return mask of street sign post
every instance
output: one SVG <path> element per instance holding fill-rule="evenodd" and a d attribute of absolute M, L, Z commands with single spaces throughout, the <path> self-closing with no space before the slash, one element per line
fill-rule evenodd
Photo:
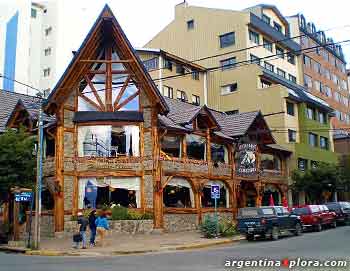
<path fill-rule="evenodd" d="M 218 236 L 218 230 L 219 232 L 218 226 L 218 222 L 217 205 L 217 199 L 220 199 L 220 186 L 215 184 L 211 185 L 211 198 L 215 200 L 214 201 L 215 205 L 214 204 L 215 210 L 216 227 L 216 239 Z"/>

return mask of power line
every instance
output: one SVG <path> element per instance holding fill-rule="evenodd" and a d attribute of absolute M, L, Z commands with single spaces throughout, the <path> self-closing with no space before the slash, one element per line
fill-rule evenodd
<path fill-rule="evenodd" d="M 21 82 L 17 80 L 6 76 L 2 74 L 0 74 L 0 78 L 1 77 L 8 80 L 15 82 L 19 84 L 27 87 L 38 91 L 40 92 L 42 91 L 38 89 L 25 83 Z"/>
<path fill-rule="evenodd" d="M 257 64 L 258 60 L 253 61 L 251 60 L 243 60 L 245 61 L 236 62 L 235 64 L 231 64 L 226 66 L 221 66 L 223 65 L 207 68 L 207 72 L 212 72 L 220 70 L 223 68 L 227 67 L 238 68 L 244 66 L 253 64 Z M 169 79 L 180 78 L 191 74 L 193 73 L 192 71 L 186 73 L 164 77 L 160 78 L 152 79 L 153 82 L 171 80 Z M 280 59 L 282 55 L 283 56 L 288 55 L 291 51 L 286 51 L 286 52 L 279 54 L 273 54 L 265 57 L 259 58 L 259 61 L 268 59 L 271 61 Z M 301 49 L 297 51 L 293 51 L 294 52 L 311 52 L 316 50 L 319 48 L 324 47 L 324 45 L 317 45 L 319 46 L 315 46 Z M 345 43 L 350 43 L 350 38 L 349 40 L 345 40 L 338 42 L 330 43 L 326 45 L 328 46 Z M 93 91 L 85 91 L 87 92 L 82 92 L 82 94 L 93 93 Z M 123 87 L 113 87 L 114 90 L 122 88 Z M 106 89 L 102 89 L 96 90 L 97 92 L 101 91 L 105 91 Z M 119 79 L 123 78 L 127 78 L 127 76 L 123 76 L 118 78 Z M 136 85 L 133 83 L 129 83 L 129 85 Z"/>

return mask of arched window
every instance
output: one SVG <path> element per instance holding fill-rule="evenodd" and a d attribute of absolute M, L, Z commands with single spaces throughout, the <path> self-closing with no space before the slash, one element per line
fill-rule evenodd
<path fill-rule="evenodd" d="M 229 190 L 223 181 L 208 181 L 204 185 L 201 197 L 201 203 L 202 207 L 207 208 L 214 208 L 215 202 L 215 200 L 211 198 L 211 186 L 214 185 L 219 185 L 220 187 L 220 199 L 217 199 L 217 207 L 225 208 L 229 208 Z"/>
<path fill-rule="evenodd" d="M 300 15 L 300 24 L 301 28 L 306 29 L 306 21 L 304 16 L 302 15 Z"/>
<path fill-rule="evenodd" d="M 195 204 L 194 203 L 194 196 L 191 185 L 186 179 L 182 178 L 175 177 L 171 179 L 171 180 L 166 186 L 163 191 L 163 203 L 165 207 L 180 208 L 194 208 Z"/>

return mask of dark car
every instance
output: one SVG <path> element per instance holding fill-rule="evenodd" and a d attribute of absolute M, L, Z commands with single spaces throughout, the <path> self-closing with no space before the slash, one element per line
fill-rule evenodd
<path fill-rule="evenodd" d="M 328 208 L 328 209 L 336 214 L 336 219 L 337 223 L 342 224 L 340 223 L 346 224 L 350 224 L 350 203 L 348 202 L 329 202 L 325 204 Z"/>
<path fill-rule="evenodd" d="M 324 205 L 304 205 L 293 209 L 292 212 L 294 214 L 300 216 L 304 228 L 308 229 L 312 229 L 317 231 L 321 231 L 323 226 L 327 226 L 336 227 L 336 222 L 335 218 L 336 216 L 334 212 L 330 212 L 326 206 Z"/>
<path fill-rule="evenodd" d="M 260 207 L 254 207 L 240 208 L 238 214 L 237 219 L 238 225 L 238 229 L 241 234 L 245 234 L 247 241 L 254 240 L 255 236 L 261 236 L 261 237 L 273 240 L 278 240 L 281 235 L 287 233 L 292 233 L 296 235 L 301 235 L 303 227 L 300 217 L 294 214 L 289 213 L 288 209 L 284 207 L 280 206 L 265 206 Z"/>

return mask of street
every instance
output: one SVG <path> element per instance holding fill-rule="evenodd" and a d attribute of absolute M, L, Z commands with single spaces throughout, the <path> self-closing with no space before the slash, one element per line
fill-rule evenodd
<path fill-rule="evenodd" d="M 75 257 L 53 257 L 27 256 L 11 254 L 0 254 L 0 271 L 56 271 L 60 270 L 71 271 L 119 270 L 126 271 L 137 270 L 141 271 L 186 270 L 239 270 L 232 267 L 225 269 L 225 260 L 240 260 L 250 258 L 255 260 L 264 259 L 277 259 L 281 260 L 287 258 L 294 259 L 299 257 L 305 259 L 315 259 L 323 260 L 336 258 L 350 261 L 350 227 L 339 227 L 335 229 L 325 230 L 321 232 L 306 233 L 299 237 L 286 237 L 274 242 L 270 241 L 255 241 L 251 243 L 243 241 L 232 246 L 191 251 L 172 252 L 142 255 L 120 256 L 99 258 Z M 261 268 L 255 270 L 285 270 L 285 268 L 275 269 Z M 291 270 L 310 270 L 306 268 L 295 268 Z M 323 269 L 319 268 L 316 270 L 339 270 L 335 268 L 331 269 Z M 349 262 L 347 262 L 348 267 L 340 270 L 349 270 Z M 241 270 L 254 270 L 246 267 Z"/>

